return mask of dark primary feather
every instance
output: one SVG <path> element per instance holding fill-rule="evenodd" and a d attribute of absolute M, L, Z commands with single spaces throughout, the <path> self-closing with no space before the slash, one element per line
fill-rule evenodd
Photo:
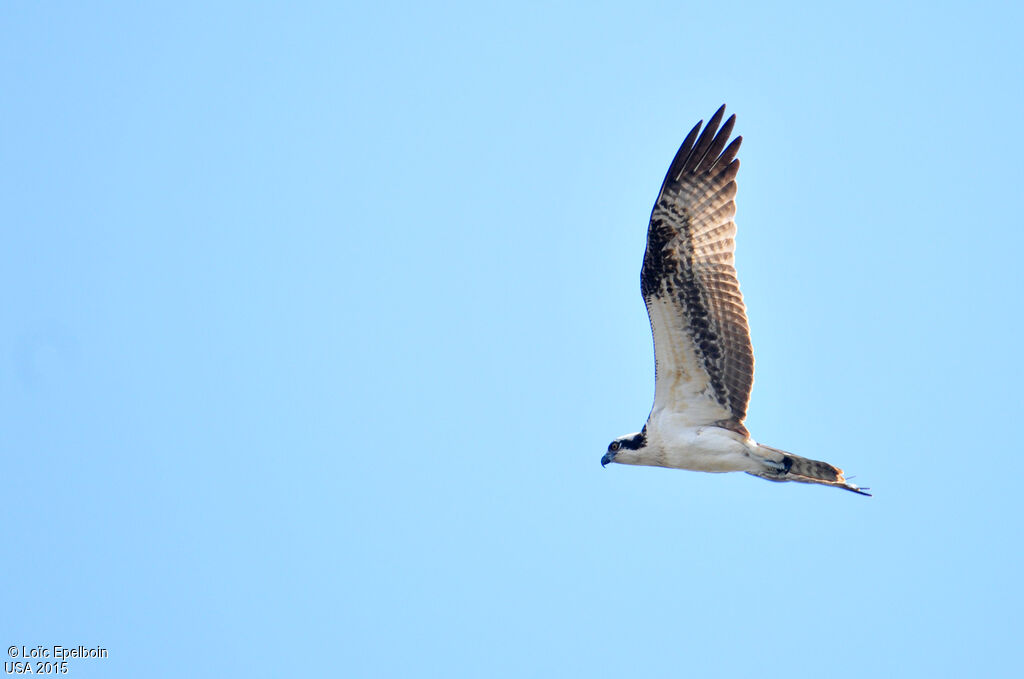
<path fill-rule="evenodd" d="M 689 171 L 698 171 L 701 162 L 714 141 L 716 131 L 724 114 L 725 107 L 723 104 L 712 117 L 698 139 L 696 144 L 693 150 L 684 163 L 682 168 L 683 172 Z M 734 122 L 734 116 L 730 119 L 730 123 Z"/>
<path fill-rule="evenodd" d="M 702 123 L 698 123 L 687 136 L 671 164 L 652 212 L 641 278 L 641 289 L 649 310 L 652 299 L 671 300 L 682 317 L 679 325 L 686 337 L 674 336 L 675 340 L 692 342 L 697 355 L 710 378 L 716 400 L 730 413 L 736 426 L 744 419 L 753 379 L 753 355 L 745 310 L 733 262 L 736 177 L 740 163 L 735 158 L 742 140 L 740 136 L 727 145 L 736 118 L 732 115 L 719 130 L 725 110 L 724 104 L 701 131 Z M 656 361 L 659 379 L 666 377 L 665 370 L 685 371 L 685 366 L 665 365 L 656 346 Z"/>

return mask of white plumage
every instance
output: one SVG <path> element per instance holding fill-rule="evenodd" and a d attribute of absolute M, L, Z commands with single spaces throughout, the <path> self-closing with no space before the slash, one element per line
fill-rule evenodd
<path fill-rule="evenodd" d="M 745 309 L 734 266 L 735 199 L 741 136 L 727 144 L 736 118 L 732 115 L 719 130 L 726 107 L 720 107 L 701 134 L 702 121 L 692 129 L 670 165 L 651 216 L 641 278 L 641 289 L 650 319 L 655 348 L 656 380 L 654 406 L 642 431 L 615 439 L 601 462 L 665 467 L 710 472 L 744 471 L 772 481 L 793 481 L 830 485 L 865 495 L 869 494 L 846 480 L 841 469 L 820 461 L 800 457 L 753 441 L 743 424 L 753 380 L 754 363 Z"/>

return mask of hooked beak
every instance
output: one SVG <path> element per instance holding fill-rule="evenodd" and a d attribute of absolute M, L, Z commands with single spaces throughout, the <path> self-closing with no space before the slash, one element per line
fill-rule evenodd
<path fill-rule="evenodd" d="M 602 467 L 606 467 L 610 463 L 615 461 L 615 453 L 609 451 L 604 454 L 601 460 Z"/>

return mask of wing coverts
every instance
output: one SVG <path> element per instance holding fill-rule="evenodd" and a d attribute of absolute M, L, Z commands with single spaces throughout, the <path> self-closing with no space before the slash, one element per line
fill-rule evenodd
<path fill-rule="evenodd" d="M 725 107 L 719 109 L 699 136 L 701 122 L 692 129 L 673 160 L 652 212 L 641 276 L 641 289 L 656 338 L 655 315 L 651 313 L 652 303 L 669 303 L 677 309 L 681 321 L 668 331 L 674 341 L 691 342 L 701 368 L 706 371 L 714 400 L 729 414 L 730 424 L 741 431 L 752 386 L 754 362 L 745 309 L 734 266 L 735 206 L 736 183 L 739 161 L 735 158 L 743 137 L 725 146 L 736 119 L 732 115 L 718 131 Z M 689 383 L 694 366 L 678 365 L 668 352 L 655 347 L 657 381 L 669 380 L 672 385 Z"/>

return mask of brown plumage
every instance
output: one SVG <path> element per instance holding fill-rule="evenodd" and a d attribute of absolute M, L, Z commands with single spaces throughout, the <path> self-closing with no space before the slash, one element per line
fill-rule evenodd
<path fill-rule="evenodd" d="M 745 309 L 734 265 L 736 175 L 739 169 L 739 160 L 735 158 L 742 142 L 741 136 L 725 147 L 735 122 L 735 114 L 718 130 L 725 109 L 724 104 L 715 114 L 698 138 L 701 122 L 693 128 L 672 161 L 652 212 L 641 278 L 641 290 L 649 312 L 654 300 L 670 298 L 684 314 L 696 350 L 707 372 L 717 400 L 728 412 L 724 424 L 741 431 L 753 382 L 754 361 Z M 680 362 L 668 368 L 656 357 L 657 379 L 674 379 L 688 376 L 662 374 L 667 369 L 678 371 L 685 369 Z"/>
<path fill-rule="evenodd" d="M 702 129 L 702 121 L 691 130 L 672 161 L 651 214 L 641 278 L 641 289 L 650 320 L 655 348 L 656 383 L 654 404 L 643 431 L 614 440 L 601 462 L 668 467 L 710 472 L 744 471 L 766 479 L 830 485 L 867 495 L 863 490 L 845 480 L 842 470 L 830 464 L 801 457 L 755 442 L 743 424 L 753 383 L 754 360 L 745 308 L 734 265 L 736 175 L 740 166 L 736 157 L 743 137 L 728 141 L 736 119 L 733 115 L 723 122 L 724 104 Z"/>

